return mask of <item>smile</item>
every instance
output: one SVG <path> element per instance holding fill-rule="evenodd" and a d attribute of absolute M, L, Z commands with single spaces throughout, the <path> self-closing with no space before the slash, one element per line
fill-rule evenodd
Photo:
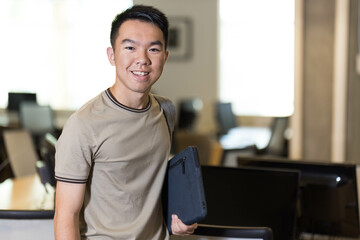
<path fill-rule="evenodd" d="M 148 72 L 136 71 L 132 71 L 133 74 L 140 76 L 146 76 L 150 73 Z"/>

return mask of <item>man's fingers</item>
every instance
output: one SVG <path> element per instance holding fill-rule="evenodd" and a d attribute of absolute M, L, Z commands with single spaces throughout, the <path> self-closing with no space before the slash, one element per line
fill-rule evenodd
<path fill-rule="evenodd" d="M 193 234 L 198 225 L 195 223 L 191 225 L 186 225 L 179 219 L 177 215 L 173 214 L 175 215 L 172 215 L 172 219 L 171 228 L 174 235 L 179 235 L 183 236 Z"/>

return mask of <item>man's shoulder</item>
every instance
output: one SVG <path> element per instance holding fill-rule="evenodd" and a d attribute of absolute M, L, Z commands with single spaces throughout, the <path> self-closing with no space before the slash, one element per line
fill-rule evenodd
<path fill-rule="evenodd" d="M 94 113 L 94 110 L 99 109 L 103 104 L 103 100 L 104 96 L 103 92 L 99 94 L 91 99 L 80 107 L 74 114 L 80 117 L 84 116 L 88 117 L 88 115 L 90 115 Z"/>
<path fill-rule="evenodd" d="M 170 129 L 170 132 L 174 131 L 175 124 L 176 118 L 176 113 L 175 106 L 172 101 L 168 98 L 167 97 L 154 94 L 153 95 L 154 97 L 159 104 L 162 109 L 163 109 L 166 119 L 167 122 Z"/>
<path fill-rule="evenodd" d="M 102 93 L 101 93 L 87 102 L 83 105 L 77 110 L 72 114 L 68 120 L 68 122 L 70 122 L 73 124 L 79 124 L 81 125 L 87 123 L 89 119 L 93 119 L 93 116 L 101 104 L 102 102 L 102 97 L 103 99 Z"/>

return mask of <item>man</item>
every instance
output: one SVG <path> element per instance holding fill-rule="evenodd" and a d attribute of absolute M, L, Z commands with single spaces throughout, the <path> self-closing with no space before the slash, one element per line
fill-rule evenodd
<path fill-rule="evenodd" d="M 115 84 L 87 103 L 71 116 L 65 126 L 56 146 L 56 163 L 55 172 L 57 181 L 56 198 L 56 208 L 54 222 L 56 240 L 87 239 L 168 239 L 169 235 L 162 216 L 161 191 L 170 150 L 170 136 L 162 108 L 150 91 L 153 84 L 159 79 L 168 56 L 167 45 L 168 23 L 164 14 L 152 7 L 137 5 L 118 15 L 112 23 L 111 38 L 111 46 L 107 50 L 108 59 L 116 70 Z M 173 234 L 180 235 L 192 234 L 197 225 L 196 223 L 189 226 L 184 224 L 174 214 L 171 227 Z"/>

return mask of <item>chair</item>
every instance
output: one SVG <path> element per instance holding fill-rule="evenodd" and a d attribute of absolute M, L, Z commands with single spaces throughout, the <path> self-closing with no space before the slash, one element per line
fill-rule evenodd
<path fill-rule="evenodd" d="M 55 173 L 54 171 L 55 167 L 55 145 L 57 141 L 57 138 L 50 133 L 46 133 L 39 143 L 40 153 L 42 161 L 37 161 L 36 166 L 37 171 L 39 175 L 41 181 L 45 188 L 46 190 L 46 185 L 47 183 L 54 187 L 56 186 Z"/>
<path fill-rule="evenodd" d="M 18 129 L 16 130 L 4 130 L 3 134 L 5 146 L 8 158 L 12 171 L 15 177 L 19 177 L 34 174 L 36 174 L 35 164 L 38 159 L 38 155 L 37 154 L 30 134 L 27 130 Z"/>
<path fill-rule="evenodd" d="M 222 149 L 222 153 L 220 163 L 221 166 L 232 167 L 237 167 L 237 158 L 239 155 L 244 156 L 253 156 L 255 151 L 257 150 L 255 143 L 254 145 L 250 145 L 239 148 L 224 148 Z"/>
<path fill-rule="evenodd" d="M 227 103 L 219 102 L 216 105 L 215 114 L 216 112 L 216 119 L 218 127 L 218 135 L 220 136 L 228 133 L 229 130 L 238 126 L 236 116 L 233 112 L 231 103 Z"/>
<path fill-rule="evenodd" d="M 179 115 L 177 127 L 180 130 L 192 131 L 195 129 L 196 125 L 196 121 L 200 111 L 201 111 L 203 107 L 203 103 L 201 99 L 197 98 L 192 98 L 194 99 L 189 99 L 180 101 L 179 106 L 179 110 L 178 117 Z"/>
<path fill-rule="evenodd" d="M 55 130 L 52 109 L 48 106 L 42 106 L 37 104 L 33 102 L 22 102 L 20 105 L 20 122 L 23 128 L 29 130 L 32 135 L 37 136 L 41 136 L 48 132 L 52 132 Z"/>
<path fill-rule="evenodd" d="M 271 134 L 270 139 L 268 144 L 265 148 L 261 149 L 256 148 L 256 155 L 270 155 L 286 157 L 288 156 L 288 140 L 286 136 L 286 132 L 288 128 L 289 118 L 290 117 L 275 117 L 274 120 L 271 130 Z"/>
<path fill-rule="evenodd" d="M 53 220 L 54 214 L 54 210 L 0 210 L 0 233 L 1 239 L 12 240 L 24 239 L 31 240 L 50 240 L 54 239 Z"/>
<path fill-rule="evenodd" d="M 8 103 L 7 110 L 13 112 L 18 112 L 21 104 L 21 102 L 27 101 L 36 103 L 37 97 L 36 98 L 36 93 L 9 92 L 8 93 Z"/>
<path fill-rule="evenodd" d="M 40 161 L 40 160 L 36 162 L 36 169 L 41 181 L 45 188 L 46 191 L 47 189 L 47 184 L 49 184 L 54 187 L 55 187 L 56 183 L 54 173 L 54 167 L 51 165 L 50 165 L 48 160 L 47 159 L 44 161 Z"/>
<path fill-rule="evenodd" d="M 210 225 L 205 225 L 199 224 L 198 228 L 196 229 L 194 234 L 185 237 L 171 236 L 170 239 L 175 240 L 182 240 L 180 239 L 189 240 L 204 240 L 217 239 L 221 240 L 232 239 L 243 239 L 249 240 L 253 239 L 260 240 L 273 240 L 272 230 L 267 227 L 237 227 Z"/>

